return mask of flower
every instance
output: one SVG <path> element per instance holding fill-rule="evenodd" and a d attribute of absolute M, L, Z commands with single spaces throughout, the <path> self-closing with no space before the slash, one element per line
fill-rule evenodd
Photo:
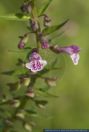
<path fill-rule="evenodd" d="M 67 53 L 70 57 L 72 60 L 75 66 L 76 65 L 77 65 L 80 57 L 79 54 L 80 48 L 78 46 L 74 45 L 67 46 L 63 47 L 60 47 L 56 45 L 57 46 L 50 46 L 50 49 L 56 53 Z"/>
<path fill-rule="evenodd" d="M 30 69 L 32 72 L 37 73 L 35 72 L 40 71 L 45 67 L 43 66 L 47 65 L 47 61 L 42 59 L 42 58 L 37 52 L 33 52 L 31 55 L 30 59 L 29 57 L 29 61 L 30 62 L 26 63 L 25 67 L 26 65 L 26 68 Z"/>

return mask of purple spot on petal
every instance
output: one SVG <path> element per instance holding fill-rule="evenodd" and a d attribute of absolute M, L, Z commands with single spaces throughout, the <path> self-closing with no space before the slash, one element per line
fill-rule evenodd
<path fill-rule="evenodd" d="M 41 69 L 42 64 L 39 62 L 37 62 L 37 68 L 40 69 Z"/>

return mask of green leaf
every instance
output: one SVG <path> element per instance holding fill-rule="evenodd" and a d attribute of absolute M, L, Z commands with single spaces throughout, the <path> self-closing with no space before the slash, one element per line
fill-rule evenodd
<path fill-rule="evenodd" d="M 47 87 L 43 88 L 39 88 L 38 90 L 42 92 L 46 92 L 50 89 Z"/>
<path fill-rule="evenodd" d="M 58 97 L 60 96 L 52 94 L 48 92 L 49 88 L 47 87 L 45 88 L 39 88 L 38 90 L 46 94 L 46 96 L 51 97 L 59 98 Z"/>
<path fill-rule="evenodd" d="M 53 25 L 55 26 L 48 27 L 44 29 L 43 28 L 43 33 L 44 35 L 48 35 L 58 30 L 64 26 L 69 20 L 68 18 L 67 20 L 62 23 L 58 25 Z"/>
<path fill-rule="evenodd" d="M 49 102 L 45 100 L 35 100 L 35 102 L 37 105 L 41 104 L 39 105 L 44 105 L 44 106 Z"/>
<path fill-rule="evenodd" d="M 30 19 L 30 16 L 26 16 L 19 13 L 17 14 L 6 15 L 0 16 L 0 19 L 6 20 L 10 20 L 21 21 L 26 21 Z"/>
<path fill-rule="evenodd" d="M 15 70 L 8 70 L 10 71 L 6 71 L 2 72 L 2 74 L 6 75 L 10 75 L 9 76 L 14 74 L 15 72 Z"/>
<path fill-rule="evenodd" d="M 40 10 L 38 14 L 39 14 L 40 17 L 46 10 L 52 1 L 53 0 L 48 0 L 48 1 Z"/>
<path fill-rule="evenodd" d="M 18 66 L 20 66 L 24 64 L 24 61 L 20 58 L 18 58 L 18 60 L 16 64 Z"/>
<path fill-rule="evenodd" d="M 46 68 L 44 69 L 38 73 L 38 76 L 41 76 L 49 72 L 51 70 Z"/>
<path fill-rule="evenodd" d="M 61 32 L 54 35 L 49 39 L 50 44 L 51 43 L 55 40 L 60 39 L 60 37 L 62 37 L 64 35 L 65 31 L 61 31 Z"/>
<path fill-rule="evenodd" d="M 51 66 L 51 68 L 54 68 L 58 60 L 58 58 L 55 58 L 52 63 Z"/>
<path fill-rule="evenodd" d="M 21 86 L 19 82 L 14 82 L 16 83 L 8 83 L 7 85 L 10 89 L 10 91 L 16 90 L 20 89 L 20 85 Z"/>
<path fill-rule="evenodd" d="M 36 111 L 32 109 L 29 109 L 25 111 L 31 114 L 36 114 L 37 112 Z"/>

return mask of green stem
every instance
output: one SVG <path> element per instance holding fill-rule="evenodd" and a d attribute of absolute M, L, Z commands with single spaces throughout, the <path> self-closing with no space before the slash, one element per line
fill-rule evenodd
<path fill-rule="evenodd" d="M 40 43 L 38 37 L 38 33 L 36 32 L 35 34 L 36 38 L 37 47 L 38 53 L 40 48 Z"/>
<path fill-rule="evenodd" d="M 37 49 L 39 53 L 40 46 L 40 42 L 38 36 L 38 32 L 40 32 L 41 31 L 39 22 L 38 18 L 39 20 L 37 12 L 35 5 L 32 10 L 32 19 L 35 19 L 37 23 L 39 28 L 38 29 L 35 33 L 36 41 L 37 45 Z"/>
<path fill-rule="evenodd" d="M 16 109 L 12 115 L 12 118 L 11 116 L 10 121 L 14 122 L 17 118 L 16 119 L 16 114 L 17 114 L 19 110 L 24 109 L 25 106 L 29 98 L 30 97 L 28 97 L 24 95 L 23 98 L 20 99 L 21 104 L 20 105 L 17 109 L 16 107 Z M 33 7 L 32 12 L 32 19 L 33 19 L 37 20 L 37 22 L 39 26 L 38 32 L 37 30 L 35 33 L 36 38 L 37 48 L 39 52 L 40 44 L 38 36 L 38 33 L 40 29 L 39 21 L 38 21 L 37 13 L 35 7 Z M 34 85 L 37 78 L 36 74 L 35 76 L 34 74 L 31 78 L 31 81 L 28 87 L 27 88 L 33 87 L 33 85 Z M 5 128 L 4 126 L 3 132 L 9 132 L 9 129 L 12 127 L 6 123 L 5 124 Z M 33 4 L 34 4 L 34 3 L 33 2 Z"/>

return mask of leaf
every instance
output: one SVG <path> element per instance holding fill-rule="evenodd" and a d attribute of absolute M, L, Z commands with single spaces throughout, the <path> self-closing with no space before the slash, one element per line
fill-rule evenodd
<path fill-rule="evenodd" d="M 9 76 L 14 74 L 15 72 L 15 70 L 10 70 L 8 71 L 2 72 L 2 74 L 6 75 L 10 75 Z"/>
<path fill-rule="evenodd" d="M 39 14 L 40 17 L 46 10 L 52 1 L 53 0 L 48 0 L 48 1 L 40 10 L 38 14 Z"/>
<path fill-rule="evenodd" d="M 48 102 L 49 101 L 43 100 L 35 100 L 35 103 L 38 105 L 44 105 L 45 106 Z"/>
<path fill-rule="evenodd" d="M 30 116 L 35 117 L 39 116 L 37 115 L 39 114 L 35 111 L 37 110 L 31 109 L 27 109 L 25 110 Z"/>
<path fill-rule="evenodd" d="M 20 66 L 24 64 L 24 61 L 20 58 L 18 58 L 18 62 L 15 64 L 18 66 Z"/>
<path fill-rule="evenodd" d="M 26 70 L 27 72 L 26 68 L 23 68 L 19 67 L 14 70 L 6 71 L 5 71 L 0 74 L 11 76 L 12 75 L 19 76 L 27 73 Z M 20 59 L 16 65 L 20 65 L 22 63 Z M 24 63 L 24 62 L 23 61 L 23 63 Z"/>
<path fill-rule="evenodd" d="M 29 47 L 25 47 L 24 50 L 31 50 L 33 48 Z"/>
<path fill-rule="evenodd" d="M 26 21 L 30 19 L 30 16 L 23 15 L 19 13 L 17 14 L 6 15 L 0 16 L 0 19 L 9 20 L 22 21 Z"/>
<path fill-rule="evenodd" d="M 51 43 L 55 40 L 57 40 L 57 37 L 59 40 L 61 36 L 62 37 L 64 35 L 65 31 L 61 31 L 61 32 L 51 37 L 48 41 Z"/>
<path fill-rule="evenodd" d="M 46 68 L 44 69 L 37 74 L 39 76 L 41 76 L 49 72 L 51 70 Z"/>
<path fill-rule="evenodd" d="M 46 35 L 48 35 L 58 30 L 64 26 L 69 20 L 68 18 L 67 20 L 62 23 L 58 25 L 53 25 L 55 26 L 48 27 L 43 30 L 43 34 Z"/>
<path fill-rule="evenodd" d="M 7 84 L 10 89 L 10 91 L 17 90 L 21 87 L 20 86 L 19 82 L 14 82 L 16 83 L 9 83 Z"/>
<path fill-rule="evenodd" d="M 55 58 L 52 63 L 51 65 L 53 69 L 54 68 L 58 60 L 58 58 Z"/>
<path fill-rule="evenodd" d="M 39 88 L 39 91 L 44 92 L 46 92 L 50 89 L 47 87 L 43 88 Z"/>
<path fill-rule="evenodd" d="M 37 114 L 37 112 L 36 111 L 32 109 L 29 109 L 25 111 L 28 112 L 30 114 Z"/>
<path fill-rule="evenodd" d="M 38 90 L 46 94 L 46 96 L 51 97 L 58 98 L 60 96 L 52 94 L 48 92 L 49 88 L 50 87 L 46 87 L 44 88 L 39 88 Z"/>
<path fill-rule="evenodd" d="M 0 131 L 2 131 L 2 130 L 5 126 L 5 124 L 4 124 L 2 119 L 4 118 L 1 118 L 0 123 Z"/>

